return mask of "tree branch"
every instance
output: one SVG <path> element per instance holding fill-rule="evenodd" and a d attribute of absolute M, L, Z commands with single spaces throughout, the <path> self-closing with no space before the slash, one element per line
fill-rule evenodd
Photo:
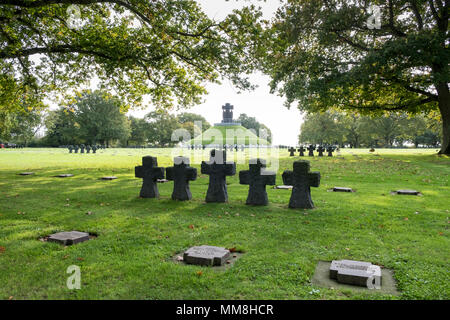
<path fill-rule="evenodd" d="M 414 0 L 410 1 L 409 1 L 412 10 L 416 18 L 417 23 L 418 25 L 418 29 L 421 30 L 423 29 L 423 20 L 416 3 Z"/>

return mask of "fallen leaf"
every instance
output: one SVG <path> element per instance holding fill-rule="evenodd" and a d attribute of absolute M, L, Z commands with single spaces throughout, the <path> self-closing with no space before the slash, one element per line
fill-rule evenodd
<path fill-rule="evenodd" d="M 11 300 L 15 297 L 11 296 L 10 295 L 9 300 Z"/>
<path fill-rule="evenodd" d="M 194 225 L 190 224 L 192 225 L 189 225 L 190 230 L 191 229 L 194 229 Z"/>
<path fill-rule="evenodd" d="M 85 214 L 90 215 L 92 215 L 92 213 L 93 212 L 89 211 Z"/>
<path fill-rule="evenodd" d="M 349 251 L 351 249 L 349 248 L 345 248 L 345 250 Z"/>
<path fill-rule="evenodd" d="M 2 253 L 6 251 L 6 248 L 2 246 L 0 246 L 0 253 Z"/>
<path fill-rule="evenodd" d="M 70 255 L 67 255 L 63 256 L 63 259 L 67 259 L 69 256 Z"/>
<path fill-rule="evenodd" d="M 80 261 L 84 261 L 84 258 L 78 257 L 77 260 Z"/>
<path fill-rule="evenodd" d="M 410 220 L 406 217 L 403 219 L 406 221 Z"/>
<path fill-rule="evenodd" d="M 200 276 L 204 273 L 202 271 L 198 271 L 196 274 L 199 276 Z"/>
<path fill-rule="evenodd" d="M 234 248 L 229 248 L 227 249 L 231 252 L 236 252 L 236 247 L 232 247 Z"/>

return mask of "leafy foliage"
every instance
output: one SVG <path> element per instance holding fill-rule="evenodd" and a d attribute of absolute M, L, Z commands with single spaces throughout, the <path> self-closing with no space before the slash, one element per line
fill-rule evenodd
<path fill-rule="evenodd" d="M 439 145 L 442 125 L 439 120 L 428 115 L 420 114 L 411 117 L 404 113 L 392 113 L 374 117 L 355 113 L 338 112 L 333 110 L 329 110 L 325 112 L 311 113 L 306 114 L 305 120 L 301 127 L 301 133 L 299 136 L 299 143 L 336 144 L 342 146 L 348 145 L 356 148 L 363 147 L 384 147 L 403 146 L 404 142 L 413 143 L 416 147 L 421 146 L 435 147 Z"/>
<path fill-rule="evenodd" d="M 160 108 L 183 107 L 199 103 L 201 95 L 206 93 L 204 86 L 207 82 L 219 82 L 221 76 L 227 77 L 242 90 L 252 87 L 244 76 L 250 63 L 247 47 L 248 39 L 240 34 L 254 34 L 260 25 L 247 18 L 249 10 L 232 15 L 220 23 L 207 18 L 195 1 L 162 0 L 158 1 L 146 0 L 53 0 L 47 1 L 5 0 L 0 5 L 0 109 L 14 109 L 26 101 L 29 106 L 46 98 L 65 93 L 67 89 L 87 85 L 92 78 L 97 77 L 100 82 L 99 87 L 121 96 L 126 108 L 141 105 L 143 96 L 147 95 L 152 103 Z M 79 9 L 80 19 L 71 15 L 73 7 L 69 5 L 74 5 Z"/>
<path fill-rule="evenodd" d="M 101 143 L 107 145 L 114 140 L 127 140 L 130 134 L 130 129 L 128 120 L 124 114 L 120 111 L 121 101 L 102 92 L 98 91 L 92 93 L 88 91 L 84 91 L 77 96 L 74 103 L 51 112 L 46 120 L 47 134 L 46 138 L 51 145 L 63 145 L 84 143 L 91 144 Z"/>
<path fill-rule="evenodd" d="M 442 153 L 450 153 L 450 98 L 448 84 L 450 76 L 449 68 L 450 54 L 448 47 L 448 25 L 450 2 L 439 0 L 391 1 L 372 1 L 381 7 L 381 28 L 369 28 L 366 23 L 371 15 L 368 10 L 367 1 L 323 0 L 288 0 L 279 10 L 271 26 L 266 31 L 255 54 L 262 59 L 260 67 L 264 72 L 272 77 L 271 88 L 286 96 L 288 106 L 297 101 L 299 109 L 313 112 L 330 108 L 349 109 L 356 109 L 364 113 L 381 113 L 386 110 L 414 113 L 439 109 L 442 117 L 443 131 Z"/>
<path fill-rule="evenodd" d="M 272 134 L 270 129 L 265 125 L 257 121 L 255 117 L 250 117 L 246 115 L 248 114 L 242 113 L 244 114 L 240 114 L 238 120 L 244 128 L 251 129 L 253 129 L 257 136 L 270 142 L 272 141 Z"/>

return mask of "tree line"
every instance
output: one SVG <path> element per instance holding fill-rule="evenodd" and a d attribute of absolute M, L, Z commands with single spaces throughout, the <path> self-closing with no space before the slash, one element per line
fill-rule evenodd
<path fill-rule="evenodd" d="M 439 147 L 442 137 L 442 125 L 438 113 L 420 114 L 411 117 L 406 113 L 387 113 L 383 115 L 375 117 L 367 115 L 362 115 L 358 113 L 348 113 L 330 110 L 322 113 L 307 113 L 301 128 L 299 139 L 299 144 L 330 144 L 357 148 L 362 147 L 401 147 L 407 144 L 412 144 L 416 147 Z"/>
<path fill-rule="evenodd" d="M 72 102 L 57 109 L 45 112 L 34 109 L 18 111 L 4 115 L 0 115 L 9 120 L 2 123 L 0 134 L 0 141 L 19 143 L 28 146 L 55 147 L 65 145 L 75 145 L 84 144 L 89 145 L 100 144 L 108 146 L 140 146 L 171 147 L 177 142 L 172 140 L 172 133 L 178 129 L 184 129 L 189 132 L 191 139 L 212 126 L 203 116 L 193 113 L 185 112 L 175 115 L 164 109 L 151 111 L 142 118 L 131 116 L 126 116 L 123 106 L 123 101 L 103 91 L 93 91 L 86 90 L 77 94 L 72 98 Z M 270 136 L 270 129 L 257 121 L 254 117 L 250 117 L 242 113 L 238 118 L 247 129 L 254 129 L 258 134 L 260 129 L 266 129 Z M 42 128 L 46 128 L 44 137 L 39 138 L 35 137 L 36 132 Z"/>

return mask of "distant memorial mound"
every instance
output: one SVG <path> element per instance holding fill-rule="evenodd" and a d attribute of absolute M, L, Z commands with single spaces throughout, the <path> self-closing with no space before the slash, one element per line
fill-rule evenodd
<path fill-rule="evenodd" d="M 241 145 L 269 145 L 270 143 L 266 140 L 258 137 L 257 132 L 248 129 L 242 126 L 241 123 L 233 119 L 233 112 L 234 106 L 228 103 L 226 103 L 222 108 L 223 120 L 219 123 L 214 124 L 214 126 L 205 131 L 200 135 L 189 141 L 188 144 L 216 145 L 234 144 Z"/>

